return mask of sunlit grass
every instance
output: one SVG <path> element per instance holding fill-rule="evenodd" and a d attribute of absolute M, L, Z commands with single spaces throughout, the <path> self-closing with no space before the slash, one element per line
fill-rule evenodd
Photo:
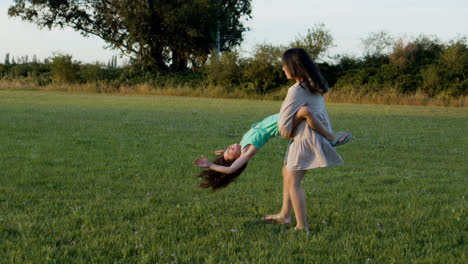
<path fill-rule="evenodd" d="M 101 82 L 81 84 L 51 84 L 43 86 L 37 84 L 27 79 L 10 80 L 2 79 L 0 82 L 0 90 L 49 91 L 79 93 L 98 93 L 128 95 L 180 96 L 193 97 L 234 99 L 265 100 L 272 100 L 279 101 L 283 100 L 286 96 L 289 86 L 280 87 L 266 94 L 258 94 L 252 91 L 239 88 L 229 88 L 221 86 L 204 85 L 199 87 L 166 85 L 161 86 L 148 83 L 144 83 L 133 85 L 116 85 L 106 82 Z M 431 106 L 466 107 L 468 104 L 468 96 L 461 96 L 455 97 L 442 93 L 434 97 L 432 97 L 421 91 L 405 94 L 391 88 L 386 88 L 376 92 L 366 93 L 352 87 L 344 90 L 337 90 L 332 87 L 329 93 L 325 95 L 325 102 L 333 103 L 370 104 L 393 105 Z"/>
<path fill-rule="evenodd" d="M 198 169 L 193 166 L 192 160 L 201 154 L 213 157 L 213 151 L 239 141 L 252 123 L 279 111 L 281 102 L 267 101 L 212 99 L 180 97 L 109 95 L 50 92 L 0 91 L 0 262 L 9 263 L 83 262 L 200 263 L 220 262 L 269 263 L 313 262 L 330 263 L 465 263 L 467 259 L 468 187 L 467 180 L 468 112 L 461 108 L 328 104 L 327 109 L 335 130 L 347 130 L 353 133 L 352 141 L 338 149 L 346 163 L 341 166 L 309 171 L 303 181 L 311 238 L 292 231 L 292 226 L 281 226 L 263 223 L 259 218 L 265 214 L 278 212 L 281 205 L 281 166 L 288 141 L 278 138 L 271 139 L 251 161 L 247 169 L 235 183 L 223 190 L 213 193 L 196 188 Z"/>

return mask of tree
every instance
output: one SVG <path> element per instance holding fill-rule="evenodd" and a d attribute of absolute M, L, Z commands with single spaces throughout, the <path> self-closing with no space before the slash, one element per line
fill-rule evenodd
<path fill-rule="evenodd" d="M 126 0 L 105 0 L 101 1 L 89 0 L 14 0 L 15 4 L 8 9 L 9 16 L 16 17 L 38 24 L 41 28 L 68 27 L 80 32 L 85 36 L 96 35 L 108 43 L 110 48 L 117 49 L 134 61 L 150 69 L 165 70 L 169 68 L 176 72 L 186 70 L 188 58 L 199 57 L 206 60 L 210 52 L 215 46 L 216 33 L 219 25 L 221 40 L 221 51 L 230 50 L 242 42 L 242 33 L 248 30 L 241 22 L 242 17 L 250 18 L 251 8 L 250 0 L 144 0 L 140 1 Z"/>
<path fill-rule="evenodd" d="M 10 63 L 10 53 L 6 53 L 4 63 L 5 65 L 9 65 Z"/>
<path fill-rule="evenodd" d="M 443 49 L 443 45 L 439 39 L 434 36 L 430 36 L 420 35 L 420 36 L 410 41 L 406 41 L 402 38 L 401 38 L 395 42 L 392 53 L 389 54 L 389 62 L 395 65 L 411 67 L 413 69 L 426 65 L 433 63 L 437 60 Z"/>
<path fill-rule="evenodd" d="M 451 41 L 447 47 L 440 54 L 438 59 L 440 63 L 446 68 L 452 72 L 462 75 L 468 73 L 468 41 L 466 36 L 456 40 Z"/>
<path fill-rule="evenodd" d="M 113 61 L 112 65 L 113 63 L 113 68 L 117 68 L 118 64 L 117 63 L 117 55 L 114 55 L 113 57 Z"/>
<path fill-rule="evenodd" d="M 294 42 L 289 45 L 292 47 L 297 47 L 302 48 L 307 51 L 313 60 L 317 60 L 322 59 L 324 55 L 330 48 L 334 46 L 333 41 L 333 37 L 330 32 L 323 23 L 315 24 L 313 28 L 307 30 L 306 36 L 299 35 Z"/>
<path fill-rule="evenodd" d="M 388 53 L 393 43 L 393 39 L 390 35 L 390 34 L 384 31 L 380 31 L 378 32 L 374 32 L 369 34 L 366 38 L 362 39 L 361 40 L 364 47 L 364 50 L 365 56 L 375 56 L 377 57 Z"/>

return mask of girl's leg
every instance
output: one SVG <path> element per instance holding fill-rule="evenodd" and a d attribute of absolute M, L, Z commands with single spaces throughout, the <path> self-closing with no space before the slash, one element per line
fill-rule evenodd
<path fill-rule="evenodd" d="M 307 226 L 306 211 L 305 200 L 303 192 L 301 188 L 301 182 L 305 174 L 306 170 L 296 170 L 298 171 L 290 170 L 286 170 L 287 183 L 289 191 L 289 195 L 295 214 L 297 223 L 296 226 L 297 229 L 305 229 L 307 232 Z"/>
<path fill-rule="evenodd" d="M 310 112 L 308 106 L 302 106 L 297 112 L 293 122 L 293 126 L 296 125 L 305 119 L 310 127 L 328 140 L 334 140 L 336 137 L 333 133 L 324 127 L 321 123 L 315 116 L 311 110 Z"/>
<path fill-rule="evenodd" d="M 339 134 L 334 133 L 325 128 L 322 124 L 309 109 L 307 106 L 302 106 L 297 112 L 293 122 L 293 126 L 297 125 L 305 119 L 310 127 L 328 140 L 332 141 L 336 140 L 339 135 Z M 346 138 L 347 134 L 346 132 L 342 137 L 340 141 L 340 142 Z"/>
<path fill-rule="evenodd" d="M 286 172 L 286 163 L 283 167 L 282 171 L 283 181 L 283 195 L 282 206 L 281 211 L 277 214 L 264 216 L 262 219 L 265 221 L 269 221 L 273 222 L 289 224 L 291 221 L 291 213 L 292 205 L 289 194 L 289 189 L 287 184 L 288 184 Z"/>

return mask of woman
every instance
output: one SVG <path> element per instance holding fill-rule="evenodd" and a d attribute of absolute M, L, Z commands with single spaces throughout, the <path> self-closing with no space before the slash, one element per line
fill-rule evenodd
<path fill-rule="evenodd" d="M 289 88 L 287 96 L 282 104 L 278 121 L 278 132 L 283 138 L 288 138 L 295 129 L 293 139 L 289 144 L 284 161 L 283 174 L 283 195 L 282 208 L 278 214 L 264 216 L 262 220 L 280 223 L 291 223 L 291 210 L 294 209 L 297 223 L 295 229 L 305 230 L 308 236 L 305 200 L 301 186 L 301 182 L 307 170 L 320 167 L 327 167 L 344 163 L 342 159 L 331 144 L 327 144 L 319 134 L 303 122 L 294 127 L 294 119 L 296 111 L 306 106 L 327 130 L 332 131 L 329 119 L 325 109 L 323 95 L 329 91 L 328 84 L 321 74 L 319 70 L 305 50 L 298 48 L 286 50 L 282 57 L 283 70 L 288 79 L 293 79 L 297 82 Z M 351 133 L 345 133 L 343 142 L 347 142 L 351 137 Z"/>

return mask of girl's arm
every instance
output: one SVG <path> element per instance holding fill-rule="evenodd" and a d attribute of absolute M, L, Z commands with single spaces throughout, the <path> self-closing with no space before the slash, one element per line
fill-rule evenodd
<path fill-rule="evenodd" d="M 251 157 L 245 156 L 241 156 L 230 165 L 229 167 L 218 165 L 208 161 L 209 162 L 209 166 L 207 168 L 223 173 L 228 174 L 232 173 L 236 171 L 240 168 L 246 163 L 248 162 Z M 202 157 L 205 159 L 207 158 Z"/>
<path fill-rule="evenodd" d="M 236 171 L 249 161 L 252 156 L 256 153 L 257 149 L 251 145 L 241 154 L 241 155 L 238 159 L 233 162 L 229 167 L 225 166 L 218 165 L 211 162 L 202 155 L 202 159 L 195 159 L 194 163 L 197 167 L 201 167 L 206 168 L 217 171 L 218 172 L 228 174 L 232 173 Z"/>
<path fill-rule="evenodd" d="M 315 116 L 311 110 L 306 106 L 302 106 L 297 112 L 294 118 L 293 125 L 293 127 L 295 127 L 304 120 L 306 120 L 309 126 L 310 127 L 321 135 L 329 140 L 333 140 L 336 136 L 332 132 L 325 128 L 322 124 Z"/>

